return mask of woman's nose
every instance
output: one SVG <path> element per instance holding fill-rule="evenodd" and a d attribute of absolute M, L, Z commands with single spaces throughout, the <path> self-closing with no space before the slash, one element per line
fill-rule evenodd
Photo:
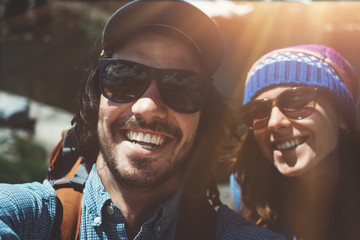
<path fill-rule="evenodd" d="M 276 106 L 274 106 L 271 111 L 270 114 L 268 122 L 268 129 L 274 131 L 279 131 L 282 129 L 280 128 L 285 128 L 289 126 L 291 123 L 291 122 L 287 116 L 282 113 L 280 109 Z"/>

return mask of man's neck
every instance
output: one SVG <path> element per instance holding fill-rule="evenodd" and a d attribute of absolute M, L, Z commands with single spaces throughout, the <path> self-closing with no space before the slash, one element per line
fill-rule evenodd
<path fill-rule="evenodd" d="M 179 176 L 174 176 L 158 187 L 154 189 L 149 190 L 128 188 L 117 182 L 109 170 L 105 162 L 98 159 L 96 167 L 100 178 L 113 203 L 119 207 L 125 219 L 126 227 L 126 231 L 129 239 L 133 239 L 139 231 L 142 225 L 149 217 L 153 215 L 155 211 L 159 206 L 170 198 L 173 194 L 179 190 L 180 184 Z"/>

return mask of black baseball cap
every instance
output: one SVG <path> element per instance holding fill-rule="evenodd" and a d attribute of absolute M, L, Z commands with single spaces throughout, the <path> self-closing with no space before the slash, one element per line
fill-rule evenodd
<path fill-rule="evenodd" d="M 105 55 L 110 56 L 116 47 L 120 42 L 139 29 L 147 25 L 165 25 L 179 30 L 193 41 L 201 54 L 204 69 L 207 74 L 211 75 L 216 71 L 222 60 L 224 53 L 224 46 L 222 37 L 218 29 L 212 20 L 206 14 L 196 7 L 189 3 L 184 1 L 173 1 L 175 0 L 163 1 L 136 0 L 129 3 L 120 8 L 110 17 L 103 30 L 102 43 Z"/>

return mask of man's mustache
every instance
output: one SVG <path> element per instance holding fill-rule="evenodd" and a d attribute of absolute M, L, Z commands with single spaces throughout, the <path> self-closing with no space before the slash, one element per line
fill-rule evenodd
<path fill-rule="evenodd" d="M 149 130 L 155 132 L 163 133 L 172 136 L 179 141 L 181 140 L 182 136 L 182 132 L 180 128 L 166 122 L 156 120 L 151 122 L 146 122 L 144 118 L 140 115 L 123 115 L 113 122 L 111 126 L 111 130 L 113 130 L 117 128 L 127 128 L 131 129 L 132 128 L 137 129 L 135 128 L 140 128 L 144 130 Z"/>

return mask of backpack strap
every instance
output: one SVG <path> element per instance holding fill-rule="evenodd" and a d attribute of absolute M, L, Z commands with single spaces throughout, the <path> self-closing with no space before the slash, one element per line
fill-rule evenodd
<path fill-rule="evenodd" d="M 75 150 L 70 134 L 71 128 L 68 132 L 64 131 L 62 140 L 57 145 L 52 153 L 49 166 L 48 179 L 56 191 L 57 197 L 57 210 L 51 239 L 77 239 L 79 235 L 81 215 L 81 202 L 83 194 L 83 190 L 88 174 L 88 172 L 85 166 L 85 162 L 83 158 L 77 156 Z"/>
<path fill-rule="evenodd" d="M 200 198 L 190 198 L 192 197 L 183 198 L 183 202 L 180 209 L 180 213 L 177 226 L 176 228 L 175 239 L 180 240 L 192 240 L 205 239 L 210 240 L 215 239 L 216 235 L 216 212 L 215 210 L 205 196 Z"/>

